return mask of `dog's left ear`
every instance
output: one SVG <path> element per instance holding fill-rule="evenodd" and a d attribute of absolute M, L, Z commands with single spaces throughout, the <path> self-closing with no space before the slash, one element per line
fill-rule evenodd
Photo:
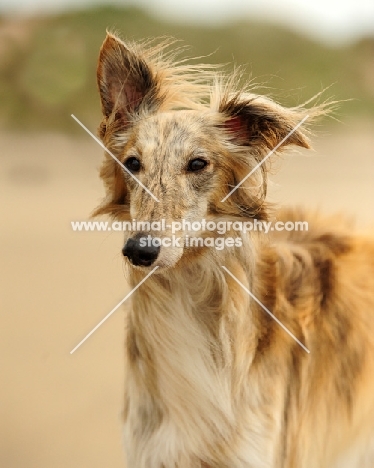
<path fill-rule="evenodd" d="M 219 106 L 219 112 L 224 116 L 224 126 L 228 133 L 231 141 L 235 144 L 242 146 L 252 146 L 257 150 L 270 150 L 276 147 L 297 125 L 308 114 L 304 109 L 292 108 L 288 109 L 281 106 L 270 100 L 260 96 L 238 93 L 239 94 L 222 99 Z M 291 145 L 295 145 L 306 148 L 310 147 L 307 137 L 299 127 L 284 142 L 281 146 Z"/>
<path fill-rule="evenodd" d="M 309 112 L 303 108 L 287 109 L 264 97 L 245 93 L 232 93 L 225 91 L 220 95 L 213 97 L 213 108 L 218 111 L 219 119 L 219 128 L 225 130 L 225 141 L 229 144 L 225 165 L 226 179 L 223 190 L 217 203 L 218 212 L 237 216 L 254 217 L 258 219 L 268 219 L 268 206 L 265 202 L 267 189 L 267 161 L 262 165 L 262 161 L 270 151 L 277 147 L 277 152 L 289 145 L 295 145 L 306 148 L 310 148 L 308 140 L 301 127 L 295 128 Z M 246 178 L 257 165 L 257 169 L 249 179 L 227 198 L 228 188 L 236 187 L 239 182 Z M 322 112 L 316 108 L 310 110 L 311 118 Z"/>

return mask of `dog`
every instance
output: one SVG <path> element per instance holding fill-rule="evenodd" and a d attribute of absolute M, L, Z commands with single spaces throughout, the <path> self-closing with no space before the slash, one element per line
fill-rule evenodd
<path fill-rule="evenodd" d="M 292 145 L 309 149 L 309 136 L 302 122 L 328 112 L 328 105 L 286 108 L 240 85 L 240 72 L 228 76 L 212 66 L 189 65 L 170 50 L 171 41 L 127 43 L 109 32 L 100 50 L 97 74 L 103 117 L 97 133 L 108 150 L 100 173 L 106 188 L 106 197 L 93 214 L 108 215 L 120 222 L 142 221 L 147 230 L 126 230 L 123 251 L 129 282 L 134 291 L 126 318 L 124 413 L 124 436 L 127 468 L 373 468 L 374 464 L 374 240 L 369 235 L 350 233 L 349 225 L 339 218 L 329 218 L 297 208 L 276 210 L 266 202 L 266 183 L 271 151 L 279 152 Z M 270 218 L 285 222 L 308 221 L 309 231 L 233 231 L 234 222 L 267 222 Z M 213 244 L 190 245 L 193 223 L 200 220 L 232 223 L 223 236 L 198 228 L 203 241 L 213 236 Z M 170 225 L 185 222 L 186 232 L 177 231 L 173 245 L 162 243 L 172 234 Z M 219 249 L 214 246 L 219 237 L 236 241 Z M 161 231 L 151 226 L 161 220 L 166 220 Z"/>

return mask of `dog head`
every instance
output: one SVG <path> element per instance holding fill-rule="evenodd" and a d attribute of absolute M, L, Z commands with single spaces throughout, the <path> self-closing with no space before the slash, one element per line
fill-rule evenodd
<path fill-rule="evenodd" d="M 106 186 L 107 197 L 94 214 L 108 214 L 118 220 L 133 220 L 149 224 L 146 229 L 126 232 L 123 252 L 133 265 L 144 267 L 155 266 L 172 267 L 183 257 L 196 252 L 185 247 L 185 233 L 179 233 L 180 241 L 166 248 L 150 242 L 154 237 L 163 238 L 171 235 L 171 223 L 184 220 L 190 222 L 205 219 L 244 219 L 253 218 L 266 219 L 267 213 L 265 204 L 267 163 L 264 159 L 275 148 L 279 151 L 288 145 L 309 146 L 307 138 L 300 128 L 295 128 L 308 112 L 302 108 L 287 109 L 266 98 L 236 89 L 236 77 L 225 79 L 214 71 L 176 61 L 173 55 L 164 51 L 169 44 L 126 44 L 112 34 L 108 34 L 100 51 L 97 75 L 103 115 L 98 134 L 111 155 L 107 154 L 100 173 Z M 152 223 L 164 220 L 162 232 L 152 230 Z M 244 178 L 246 182 L 230 193 Z"/>

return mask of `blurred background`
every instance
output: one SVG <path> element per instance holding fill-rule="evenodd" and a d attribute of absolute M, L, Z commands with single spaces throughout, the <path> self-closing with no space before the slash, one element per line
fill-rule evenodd
<path fill-rule="evenodd" d="M 100 119 L 100 105 L 96 87 L 95 69 L 99 49 L 107 28 L 120 33 L 123 38 L 134 39 L 158 36 L 174 36 L 190 46 L 185 57 L 206 55 L 204 62 L 246 65 L 247 74 L 262 86 L 259 90 L 285 105 L 298 105 L 330 85 L 324 97 L 341 101 L 334 119 L 324 119 L 315 128 L 314 151 L 282 156 L 271 179 L 270 200 L 286 204 L 301 204 L 328 212 L 338 211 L 351 217 L 352 225 L 364 228 L 373 224 L 374 176 L 374 4 L 371 0 L 317 0 L 308 3 L 300 0 L 190 0 L 185 2 L 168 0 L 139 0 L 101 3 L 88 0 L 0 0 L 0 190 L 2 203 L 0 213 L 0 304 L 1 308 L 0 359 L 2 382 L 0 389 L 0 468 L 117 468 L 124 466 L 121 438 L 123 324 L 124 309 L 118 310 L 73 356 L 68 353 L 128 292 L 122 270 L 120 233 L 73 233 L 70 221 L 85 220 L 104 194 L 97 172 L 103 150 L 69 117 L 73 113 L 94 133 Z"/>

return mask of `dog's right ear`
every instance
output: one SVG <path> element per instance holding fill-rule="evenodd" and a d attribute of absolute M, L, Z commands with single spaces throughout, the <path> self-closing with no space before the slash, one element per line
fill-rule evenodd
<path fill-rule="evenodd" d="M 145 110 L 151 111 L 156 109 L 159 98 L 157 87 L 157 82 L 155 73 L 145 59 L 140 46 L 136 44 L 126 45 L 117 37 L 108 33 L 100 51 L 97 72 L 97 79 L 101 100 L 103 116 L 106 120 L 112 122 L 120 123 L 122 128 L 126 128 L 128 126 L 135 114 Z"/>

